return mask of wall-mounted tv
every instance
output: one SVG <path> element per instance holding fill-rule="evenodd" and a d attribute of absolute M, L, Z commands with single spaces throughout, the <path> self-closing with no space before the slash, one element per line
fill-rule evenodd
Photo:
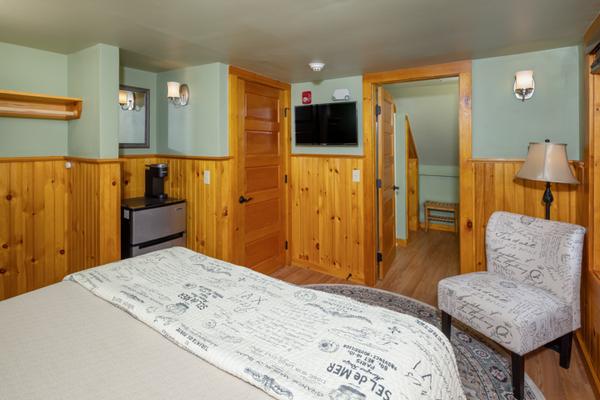
<path fill-rule="evenodd" d="M 357 120 L 357 115 L 356 102 L 345 102 L 343 103 L 333 103 L 327 104 L 305 105 L 295 107 L 295 139 L 297 145 L 317 145 L 346 146 L 358 144 Z"/>

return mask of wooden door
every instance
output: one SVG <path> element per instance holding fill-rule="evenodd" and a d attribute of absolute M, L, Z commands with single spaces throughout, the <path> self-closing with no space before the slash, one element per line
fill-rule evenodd
<path fill-rule="evenodd" d="M 284 265 L 285 255 L 285 227 L 284 156 L 284 142 L 282 138 L 282 105 L 284 101 L 284 91 L 279 89 L 255 82 L 239 79 L 239 105 L 240 115 L 238 133 L 238 198 L 241 221 L 237 237 L 241 241 L 233 245 L 240 246 L 241 264 L 263 273 L 269 273 Z"/>
<path fill-rule="evenodd" d="M 381 186 L 378 192 L 378 208 L 379 250 L 383 258 L 379 268 L 379 277 L 383 278 L 392 264 L 395 255 L 396 237 L 395 192 L 395 165 L 394 161 L 395 141 L 395 132 L 394 125 L 395 105 L 392 96 L 380 86 L 378 89 L 378 103 L 381 111 L 378 117 L 378 178 L 381 179 Z"/>

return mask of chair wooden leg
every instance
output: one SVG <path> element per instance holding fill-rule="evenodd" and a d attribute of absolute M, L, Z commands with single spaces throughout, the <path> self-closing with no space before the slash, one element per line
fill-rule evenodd
<path fill-rule="evenodd" d="M 560 344 L 560 366 L 565 369 L 568 369 L 570 365 L 572 342 L 573 333 L 571 332 L 559 338 Z"/>
<path fill-rule="evenodd" d="M 524 365 L 525 357 L 516 353 L 512 352 L 511 354 L 512 376 L 512 380 L 513 394 L 516 400 L 521 400 L 524 398 Z"/>
<path fill-rule="evenodd" d="M 446 337 L 450 340 L 451 338 L 451 322 L 452 318 L 451 315 L 447 314 L 446 312 L 442 311 L 442 331 Z"/>

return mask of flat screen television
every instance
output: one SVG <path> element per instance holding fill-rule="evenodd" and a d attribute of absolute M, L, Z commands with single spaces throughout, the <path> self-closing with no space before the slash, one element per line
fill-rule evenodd
<path fill-rule="evenodd" d="M 358 144 L 357 122 L 357 115 L 356 102 L 345 102 L 341 103 L 320 104 L 312 105 L 295 106 L 295 137 L 297 145 L 314 145 L 323 146 L 327 145 L 336 146 L 349 146 Z"/>

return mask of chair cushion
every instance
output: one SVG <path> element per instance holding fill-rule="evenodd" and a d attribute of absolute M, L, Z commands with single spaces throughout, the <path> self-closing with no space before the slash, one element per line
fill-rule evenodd
<path fill-rule="evenodd" d="M 500 274 L 489 272 L 479 272 L 446 278 L 438 283 L 438 300 L 439 308 L 470 327 L 490 338 L 504 347 L 518 354 L 523 355 L 565 334 L 572 331 L 572 307 L 547 290 L 510 280 Z"/>

